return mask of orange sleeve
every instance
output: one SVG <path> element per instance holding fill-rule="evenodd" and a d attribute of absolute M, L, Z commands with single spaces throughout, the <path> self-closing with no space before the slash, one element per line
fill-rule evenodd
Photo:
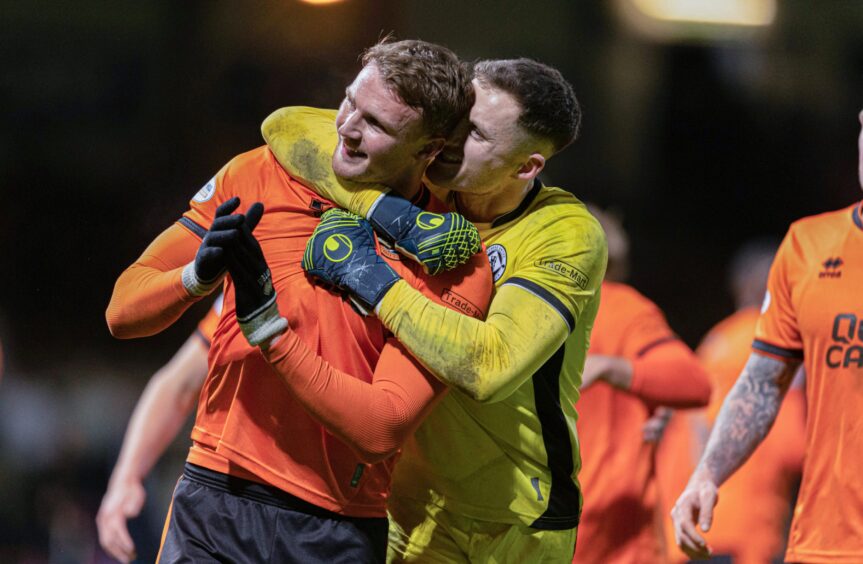
<path fill-rule="evenodd" d="M 147 248 L 138 260 L 123 272 L 118 279 L 106 312 L 106 320 L 113 336 L 122 339 L 148 336 L 159 332 L 174 323 L 190 305 L 202 298 L 189 295 L 183 284 L 181 278 L 183 266 L 193 261 L 201 240 L 178 224 L 174 224 L 159 235 Z"/>
<path fill-rule="evenodd" d="M 334 368 L 309 350 L 296 334 L 289 330 L 271 347 L 263 353 L 295 396 L 313 416 L 323 423 L 331 432 L 353 448 L 365 462 L 373 463 L 392 456 L 404 441 L 411 435 L 434 404 L 434 399 L 442 397 L 445 387 L 429 374 L 393 339 L 387 340 L 370 384 Z"/>
<path fill-rule="evenodd" d="M 794 226 L 792 226 L 779 248 L 772 264 L 768 278 L 767 289 L 755 332 L 755 339 L 752 345 L 754 352 L 785 361 L 803 359 L 803 346 L 791 293 L 791 289 L 796 267 L 801 263 L 797 251 L 799 247 Z"/>
<path fill-rule="evenodd" d="M 421 275 L 421 266 L 413 262 L 405 264 L 409 270 L 404 279 L 412 286 L 436 302 L 449 308 L 480 320 L 485 320 L 493 290 L 493 280 L 488 257 L 483 248 L 483 252 L 474 254 L 465 264 L 456 269 L 433 276 Z"/>
<path fill-rule="evenodd" d="M 307 348 L 295 333 L 290 330 L 263 354 L 303 406 L 333 433 L 350 446 L 367 462 L 375 462 L 390 457 L 415 430 L 447 388 L 432 375 L 394 338 L 389 338 L 376 365 L 372 382 L 368 383 L 336 369 Z M 414 263 L 399 263 L 399 271 L 411 285 L 419 289 L 433 300 L 462 313 L 483 319 L 491 298 L 492 284 L 491 271 L 486 253 L 478 253 L 466 264 L 453 271 L 434 277 L 419 275 L 420 267 Z"/>
<path fill-rule="evenodd" d="M 607 325 L 607 330 L 613 333 L 615 341 L 619 343 L 619 347 L 615 347 L 623 357 L 634 360 L 642 356 L 650 350 L 667 341 L 678 339 L 668 324 L 664 315 L 657 305 L 631 287 L 621 285 L 617 290 L 617 299 L 610 302 L 603 312 L 602 302 L 600 308 L 600 315 L 606 315 L 615 321 Z"/>
<path fill-rule="evenodd" d="M 648 403 L 677 408 L 700 407 L 708 404 L 711 391 L 710 377 L 698 361 L 691 349 L 679 340 L 675 339 L 662 342 L 645 351 L 642 355 L 633 360 L 633 377 L 629 391 Z"/>

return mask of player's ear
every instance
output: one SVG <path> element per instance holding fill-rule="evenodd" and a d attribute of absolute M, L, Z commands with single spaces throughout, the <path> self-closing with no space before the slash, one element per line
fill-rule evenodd
<path fill-rule="evenodd" d="M 429 140 L 420 150 L 417 156 L 422 159 L 432 159 L 443 149 L 446 140 L 442 137 L 436 137 Z"/>
<path fill-rule="evenodd" d="M 542 154 L 537 152 L 531 154 L 527 159 L 519 168 L 516 173 L 517 177 L 522 180 L 534 180 L 544 168 L 546 160 Z"/>

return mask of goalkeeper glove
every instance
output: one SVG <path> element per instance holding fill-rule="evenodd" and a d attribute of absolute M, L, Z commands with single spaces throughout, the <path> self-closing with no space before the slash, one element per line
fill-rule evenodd
<path fill-rule="evenodd" d="M 216 210 L 214 220 L 207 233 L 204 237 L 196 255 L 195 260 L 184 267 L 182 274 L 182 281 L 184 286 L 192 296 L 205 296 L 222 283 L 226 267 L 224 257 L 226 247 L 230 246 L 237 238 L 239 234 L 238 228 L 244 221 L 242 214 L 232 214 L 240 205 L 239 198 L 233 197 L 220 205 Z"/>
<path fill-rule="evenodd" d="M 243 222 L 238 228 L 238 236 L 235 244 L 224 254 L 227 267 L 234 285 L 237 321 L 248 342 L 253 346 L 268 344 L 272 338 L 284 332 L 288 326 L 287 320 L 280 315 L 276 301 L 276 293 L 273 286 L 271 273 L 259 243 L 252 233 L 262 217 L 264 209 L 262 203 L 254 203 L 247 211 Z"/>
<path fill-rule="evenodd" d="M 307 273 L 348 292 L 351 300 L 363 315 L 369 315 L 381 300 L 388 289 L 401 278 L 376 252 L 373 230 L 367 221 L 356 215 L 340 209 L 332 209 L 323 214 L 320 223 L 313 233 L 307 244 L 302 264 Z"/>
<path fill-rule="evenodd" d="M 424 211 L 403 198 L 390 194 L 384 194 L 374 203 L 367 216 L 369 221 L 380 234 L 401 253 L 420 263 L 426 272 L 433 275 L 453 269 L 469 260 L 472 255 L 480 251 L 481 247 L 479 234 L 475 226 L 458 213 L 450 213 L 438 214 Z"/>

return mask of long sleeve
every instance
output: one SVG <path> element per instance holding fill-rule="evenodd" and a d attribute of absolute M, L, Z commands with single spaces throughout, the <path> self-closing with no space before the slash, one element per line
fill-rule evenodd
<path fill-rule="evenodd" d="M 373 204 L 382 194 L 390 191 L 383 186 L 354 183 L 337 179 L 332 169 L 332 156 L 338 142 L 338 137 L 335 124 L 336 111 L 297 106 L 281 108 L 266 118 L 262 125 L 262 135 L 278 161 L 290 175 L 337 205 L 366 218 Z"/>
<path fill-rule="evenodd" d="M 660 343 L 645 352 L 633 361 L 633 376 L 629 392 L 652 404 L 678 408 L 698 407 L 707 405 L 711 392 L 711 385 L 709 376 L 692 351 L 681 341 L 675 339 Z"/>
<path fill-rule="evenodd" d="M 568 326 L 559 314 L 543 300 L 519 287 L 507 285 L 500 288 L 492 301 L 487 318 L 483 321 L 465 316 L 434 303 L 404 282 L 398 282 L 386 295 L 380 305 L 379 317 L 401 342 L 443 382 L 460 390 L 478 401 L 499 401 L 509 395 L 540 368 L 568 337 Z"/>
<path fill-rule="evenodd" d="M 373 463 L 390 457 L 414 431 L 445 390 L 444 386 L 427 373 L 393 338 L 388 341 L 376 366 L 372 382 L 368 383 L 336 369 L 307 348 L 295 333 L 290 330 L 263 354 L 295 396 L 313 416 L 323 423 L 329 430 L 353 448 L 366 462 Z"/>
<path fill-rule="evenodd" d="M 136 261 L 119 276 L 106 312 L 106 318 L 111 335 L 122 339 L 148 336 L 160 332 L 176 321 L 190 305 L 202 298 L 190 295 L 183 285 L 181 278 L 183 267 L 194 259 L 200 240 L 180 225 L 174 224 L 159 235 Z"/>

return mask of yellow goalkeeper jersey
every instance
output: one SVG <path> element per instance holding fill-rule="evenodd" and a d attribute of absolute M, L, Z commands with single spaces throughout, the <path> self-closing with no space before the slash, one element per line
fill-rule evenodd
<path fill-rule="evenodd" d="M 438 504 L 452 512 L 483 520 L 522 524 L 541 529 L 565 529 L 577 526 L 582 502 L 577 476 L 581 464 L 576 427 L 576 410 L 582 370 L 599 301 L 599 289 L 605 266 L 604 238 L 596 236 L 599 226 L 580 201 L 561 189 L 544 187 L 537 181 L 519 208 L 489 224 L 477 224 L 491 262 L 496 288 L 513 284 L 544 300 L 566 320 L 571 332 L 564 344 L 542 367 L 502 401 L 481 404 L 452 389 L 405 446 L 394 476 L 393 500 L 401 496 Z M 604 242 L 599 247 L 585 248 L 584 240 Z"/>
<path fill-rule="evenodd" d="M 490 259 L 496 288 L 515 287 L 494 298 L 488 319 L 494 315 L 494 300 L 542 300 L 536 315 L 559 316 L 567 326 L 569 336 L 537 370 L 521 375 L 494 401 L 479 402 L 456 390 L 451 390 L 405 445 L 393 479 L 393 504 L 401 497 L 437 504 L 448 510 L 475 519 L 508 523 L 520 523 L 539 529 L 559 530 L 577 527 L 582 500 L 577 477 L 580 466 L 575 407 L 591 331 L 599 303 L 599 291 L 605 268 L 607 252 L 603 230 L 579 200 L 564 190 L 546 187 L 537 180 L 518 208 L 488 224 L 477 224 Z M 293 174 L 330 199 L 364 216 L 382 189 L 343 183 L 334 178 L 329 162 L 337 140 L 333 111 L 308 108 L 285 108 L 268 117 L 263 126 L 264 136 L 280 163 Z M 530 340 L 531 320 L 501 314 L 495 319 L 505 338 Z M 441 343 L 458 346 L 461 333 L 448 327 L 458 323 L 463 330 L 465 321 L 442 311 Z M 494 350 L 474 361 L 494 366 Z M 537 319 L 536 327 L 548 327 L 548 319 Z M 500 319 L 513 317 L 509 331 Z M 505 311 L 519 310 L 511 301 Z M 537 348 L 536 359 L 548 353 Z"/>

